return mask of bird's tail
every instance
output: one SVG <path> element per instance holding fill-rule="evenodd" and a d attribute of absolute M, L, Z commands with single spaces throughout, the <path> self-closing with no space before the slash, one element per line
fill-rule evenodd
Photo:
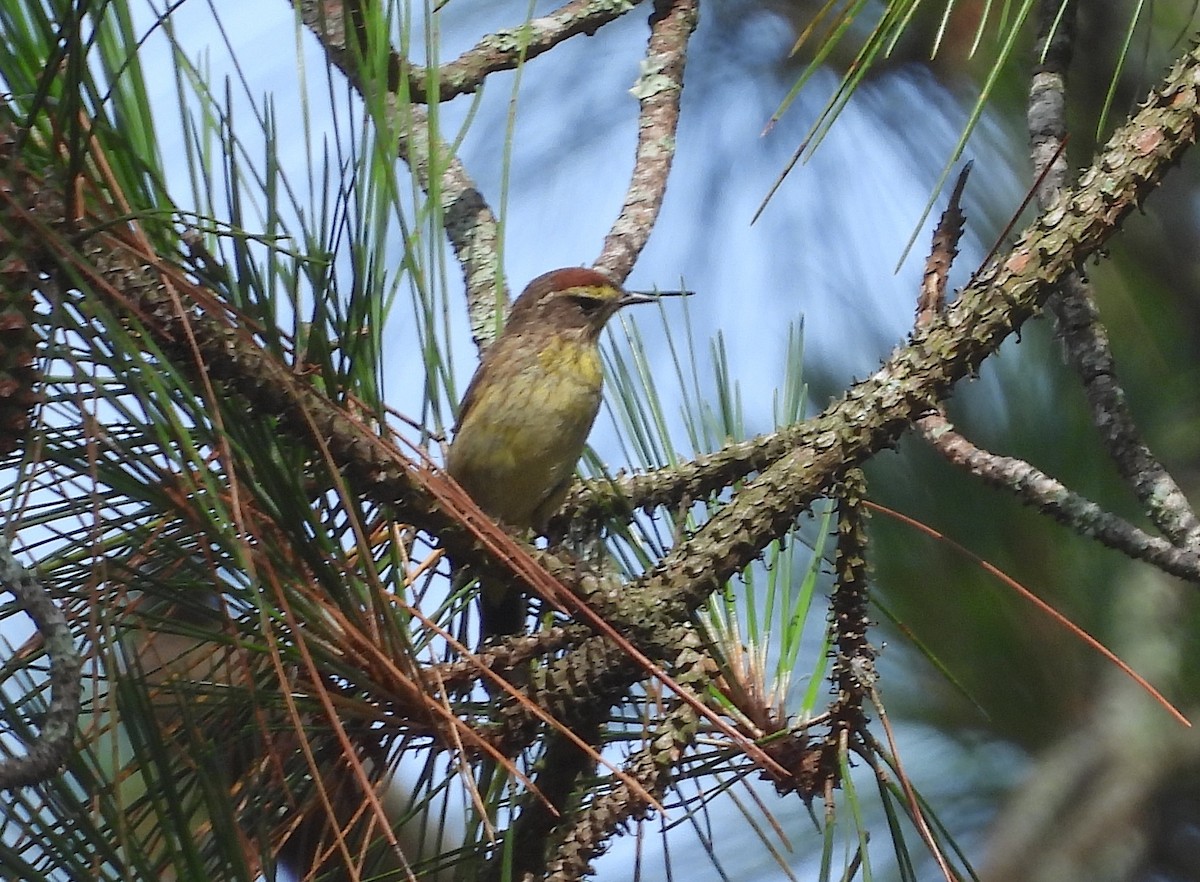
<path fill-rule="evenodd" d="M 479 593 L 481 622 L 481 644 L 524 632 L 527 613 L 525 599 L 522 593 L 506 586 L 496 589 L 483 584 Z"/>

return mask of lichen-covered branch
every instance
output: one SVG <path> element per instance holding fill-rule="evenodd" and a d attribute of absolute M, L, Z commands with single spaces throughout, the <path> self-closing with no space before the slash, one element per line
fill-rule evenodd
<path fill-rule="evenodd" d="M 37 577 L 18 562 L 12 554 L 7 539 L 0 537 L 0 588 L 12 594 L 34 622 L 43 641 L 50 660 L 49 681 L 51 696 L 37 739 L 22 756 L 9 756 L 0 760 L 0 790 L 33 785 L 54 774 L 65 762 L 72 745 L 76 722 L 80 710 L 82 659 L 73 639 L 66 618 Z"/>
<path fill-rule="evenodd" d="M 439 200 L 446 234 L 464 273 L 472 335 L 478 347 L 485 348 L 494 335 L 496 306 L 508 300 L 498 258 L 499 227 L 495 217 L 460 160 L 453 153 L 449 145 L 434 137 L 425 109 L 400 99 L 395 91 L 387 90 L 383 96 L 387 129 L 397 140 L 397 156 L 407 163 L 423 191 Z M 294 0 L 305 25 L 315 34 L 331 63 L 338 67 L 364 100 L 380 91 L 380 84 L 367 82 L 360 60 L 368 56 L 368 31 L 346 20 L 358 9 L 357 0 L 343 4 L 340 0 Z M 356 45 L 347 41 L 350 32 L 358 38 Z"/>
<path fill-rule="evenodd" d="M 676 137 L 688 43 L 699 19 L 698 0 L 656 0 L 650 20 L 651 34 L 640 76 L 632 91 L 639 101 L 640 107 L 635 165 L 622 209 L 605 241 L 595 266 L 618 280 L 625 280 L 645 245 L 658 217 L 676 148 Z"/>
<path fill-rule="evenodd" d="M 949 462 L 969 472 L 991 486 L 1012 493 L 1021 502 L 1036 508 L 1083 536 L 1089 536 L 1134 558 L 1144 560 L 1171 574 L 1200 584 L 1200 555 L 1150 535 L 1069 489 L 1060 482 L 1024 461 L 991 453 L 978 447 L 955 429 L 943 409 L 917 420 L 917 430 L 926 441 Z M 964 169 L 934 235 L 918 302 L 916 328 L 926 327 L 945 308 L 948 272 L 962 234 L 965 219 L 958 205 L 969 169 Z M 1078 274 L 1072 273 L 1070 278 L 1078 280 Z"/>
<path fill-rule="evenodd" d="M 769 537 L 782 534 L 801 511 L 829 487 L 839 472 L 891 444 L 918 418 L 928 413 L 1046 301 L 1063 279 L 1115 234 L 1123 218 L 1153 191 L 1163 176 L 1196 139 L 1200 97 L 1200 50 L 1193 49 L 1181 58 L 1138 113 L 1115 133 L 1095 162 L 1078 183 L 1025 231 L 1007 258 L 984 269 L 968 285 L 955 305 L 915 334 L 908 345 L 897 349 L 877 373 L 856 385 L 815 419 L 752 441 L 736 444 L 672 469 L 590 485 L 570 498 L 572 517 L 595 517 L 634 507 L 672 505 L 685 498 L 704 498 L 758 469 L 762 473 L 690 540 L 679 545 L 645 581 L 650 603 L 684 594 L 695 603 L 757 555 Z"/>
<path fill-rule="evenodd" d="M 400 92 L 403 77 L 409 100 L 416 102 L 432 103 L 475 92 L 490 73 L 517 68 L 519 64 L 543 54 L 569 39 L 581 35 L 592 36 L 603 26 L 638 6 L 638 0 L 572 0 L 552 12 L 511 28 L 503 29 L 487 35 L 458 58 L 435 69 L 413 65 L 396 52 L 390 53 L 388 91 Z"/>
<path fill-rule="evenodd" d="M 1047 301 L 1068 361 L 1082 382 L 1094 423 L 1117 468 L 1155 524 L 1176 545 L 1193 551 L 1200 550 L 1200 522 L 1180 487 L 1143 441 L 1117 375 L 1115 361 L 1091 285 L 1076 271 L 1063 278 L 1059 291 Z M 1042 58 L 1032 77 L 1027 116 L 1035 178 L 1041 178 L 1036 195 L 1042 211 L 1050 210 L 1068 183 L 1069 171 L 1060 146 L 1066 136 L 1066 81 L 1073 50 L 1077 3 L 1046 0 L 1040 4 L 1038 45 Z"/>
<path fill-rule="evenodd" d="M 945 416 L 938 414 L 925 417 L 919 424 L 923 435 L 950 462 L 961 467 L 994 488 L 1012 493 L 1019 501 L 1036 508 L 1081 536 L 1089 537 L 1132 558 L 1141 560 L 1181 579 L 1200 584 L 1200 554 L 1186 548 L 1180 548 L 1161 538 L 1151 535 L 1101 507 L 1025 461 L 982 450 L 958 432 Z"/>

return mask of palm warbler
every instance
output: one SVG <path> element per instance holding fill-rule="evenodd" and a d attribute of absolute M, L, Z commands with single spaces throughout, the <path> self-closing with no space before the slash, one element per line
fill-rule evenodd
<path fill-rule="evenodd" d="M 659 295 L 626 292 L 601 272 L 584 268 L 565 268 L 535 278 L 513 304 L 503 332 L 489 348 L 463 396 L 446 469 L 484 511 L 511 529 L 541 531 L 563 500 L 600 405 L 603 378 L 598 338 L 607 320 L 625 305 L 655 301 Z M 526 613 L 524 598 L 511 590 L 484 585 L 480 593 L 482 639 L 522 632 Z"/>

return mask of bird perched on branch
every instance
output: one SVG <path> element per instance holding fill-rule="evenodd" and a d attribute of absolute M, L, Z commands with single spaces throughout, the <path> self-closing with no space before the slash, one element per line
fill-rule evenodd
<path fill-rule="evenodd" d="M 663 294 L 629 293 L 600 271 L 584 268 L 564 268 L 534 278 L 513 304 L 503 331 L 486 352 L 463 397 L 446 465 L 448 472 L 486 513 L 513 530 L 543 532 L 549 519 L 563 501 L 600 405 L 603 376 L 598 340 L 605 323 L 623 306 L 656 301 Z M 524 598 L 508 588 L 484 585 L 480 591 L 482 639 L 522 632 L 526 613 Z"/>

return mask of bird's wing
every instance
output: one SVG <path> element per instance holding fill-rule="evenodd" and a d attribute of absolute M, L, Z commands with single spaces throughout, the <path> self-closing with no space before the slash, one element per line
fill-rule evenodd
<path fill-rule="evenodd" d="M 497 340 L 487 349 L 460 402 L 458 414 L 453 430 L 456 435 L 463 424 L 475 403 L 479 390 L 483 385 L 486 377 L 490 377 L 494 370 L 493 363 L 501 341 Z"/>

